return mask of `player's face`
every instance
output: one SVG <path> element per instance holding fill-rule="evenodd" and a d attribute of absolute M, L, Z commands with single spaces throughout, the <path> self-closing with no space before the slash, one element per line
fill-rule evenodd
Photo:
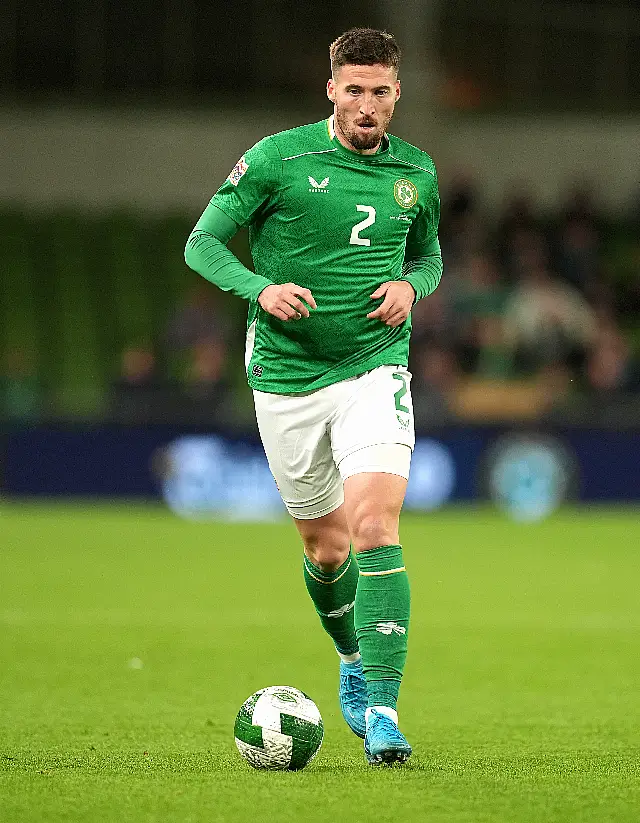
<path fill-rule="evenodd" d="M 396 102 L 400 96 L 400 86 L 395 69 L 378 65 L 343 65 L 327 83 L 327 95 L 334 104 L 334 124 L 337 137 L 346 147 L 364 154 L 373 153 L 378 149 L 383 135 L 392 117 Z"/>

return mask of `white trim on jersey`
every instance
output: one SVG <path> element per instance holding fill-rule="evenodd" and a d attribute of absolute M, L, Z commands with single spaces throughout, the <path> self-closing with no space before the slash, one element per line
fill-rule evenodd
<path fill-rule="evenodd" d="M 254 319 L 247 330 L 245 345 L 245 371 L 248 371 L 249 366 L 252 356 L 255 344 L 255 339 L 257 319 Z"/>
<path fill-rule="evenodd" d="M 307 152 L 284 158 L 282 158 L 282 162 L 310 155 L 316 155 L 326 153 L 336 152 L 338 150 L 334 148 L 329 150 L 313 151 Z"/>
<path fill-rule="evenodd" d="M 434 172 L 428 169 L 424 168 L 405 160 L 398 158 L 389 152 L 389 156 L 395 160 L 400 163 L 404 163 L 405 164 L 426 172 L 434 176 Z"/>

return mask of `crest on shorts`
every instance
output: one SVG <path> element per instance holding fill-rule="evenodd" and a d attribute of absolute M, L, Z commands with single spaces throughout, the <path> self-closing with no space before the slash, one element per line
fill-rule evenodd
<path fill-rule="evenodd" d="M 394 197 L 397 203 L 404 209 L 408 209 L 416 204 L 418 197 L 418 191 L 416 186 L 410 181 L 406 179 L 398 179 L 394 184 Z"/>
<path fill-rule="evenodd" d="M 246 163 L 244 154 L 239 160 L 232 170 L 227 179 L 235 186 L 237 186 L 239 181 L 248 169 L 248 164 Z"/>

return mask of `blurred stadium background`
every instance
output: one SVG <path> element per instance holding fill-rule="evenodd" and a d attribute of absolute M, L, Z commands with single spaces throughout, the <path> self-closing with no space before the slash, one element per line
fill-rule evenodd
<path fill-rule="evenodd" d="M 330 40 L 352 25 L 365 24 L 392 30 L 404 50 L 403 95 L 392 131 L 429 151 L 439 168 L 445 274 L 438 292 L 415 308 L 411 371 L 419 442 L 407 506 L 419 509 L 498 496 L 523 517 L 536 518 L 566 496 L 588 502 L 640 500 L 640 10 L 635 0 L 497 0 L 491 4 L 406 0 L 311 4 L 249 0 L 242 7 L 192 0 L 123 4 L 113 0 L 19 4 L 13 0 L 2 6 L 0 48 L 0 237 L 0 485 L 9 497 L 41 495 L 165 498 L 183 512 L 262 516 L 281 511 L 257 442 L 251 398 L 241 369 L 245 305 L 201 281 L 182 261 L 185 238 L 209 199 L 244 150 L 266 134 L 329 115 L 324 93 Z M 249 264 L 246 236 L 238 236 L 233 249 Z"/>
<path fill-rule="evenodd" d="M 640 800 L 638 683 L 640 495 L 640 10 L 637 0 L 377 0 L 219 3 L 214 0 L 42 0 L 38 3 L 0 3 L 0 820 L 178 823 L 267 819 L 291 823 L 351 817 L 365 822 L 396 817 L 445 823 L 637 823 Z M 327 117 L 328 44 L 346 28 L 365 24 L 392 30 L 404 50 L 403 90 L 392 131 L 429 151 L 439 169 L 445 273 L 439 290 L 415 309 L 411 370 L 418 437 L 402 530 L 414 601 L 409 659 L 401 698 L 403 725 L 416 751 L 408 768 L 372 774 L 338 711 L 333 653 L 301 585 L 299 540 L 284 513 L 260 447 L 242 361 L 246 306 L 200 279 L 183 262 L 184 241 L 206 204 L 244 150 L 268 133 Z M 250 693 L 271 683 L 290 683 L 310 693 L 322 711 L 327 736 L 320 755 L 302 776 L 250 773 L 231 740 L 235 712 Z M 542 521 L 524 526 L 481 502 L 493 498 L 517 520 Z M 249 264 L 247 238 L 241 232 L 232 247 Z"/>

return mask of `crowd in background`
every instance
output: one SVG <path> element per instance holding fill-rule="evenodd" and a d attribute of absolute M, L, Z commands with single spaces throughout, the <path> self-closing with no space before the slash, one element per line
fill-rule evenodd
<path fill-rule="evenodd" d="M 556 214 L 539 215 L 532 197 L 521 187 L 506 195 L 501 211 L 495 219 L 486 218 L 473 178 L 460 174 L 443 190 L 440 238 L 444 261 L 444 278 L 434 294 L 414 306 L 411 363 L 416 424 L 420 427 L 443 425 L 453 421 L 552 420 L 587 423 L 614 422 L 619 411 L 628 418 L 637 412 L 640 388 L 640 203 L 621 221 L 605 220 L 587 186 L 569 189 Z M 110 387 L 105 416 L 118 422 L 181 422 L 205 424 L 251 419 L 250 400 L 242 372 L 244 334 L 243 307 L 233 305 L 211 285 L 185 268 L 185 297 L 166 318 L 164 331 L 156 341 L 134 341 L 120 353 L 120 371 Z M 20 417 L 19 410 L 37 407 L 37 387 L 22 353 L 9 350 L 2 361 L 2 398 L 5 417 Z"/>
<path fill-rule="evenodd" d="M 218 291 L 209 282 L 199 278 L 187 289 L 183 300 L 168 317 L 163 337 L 154 347 L 147 345 L 133 345 L 122 352 L 120 374 L 111 388 L 110 416 L 118 422 L 185 422 L 206 425 L 219 419 L 224 423 L 234 416 L 235 399 L 231 371 L 230 352 L 241 344 L 242 325 L 240 319 L 232 322 L 220 301 Z"/>
<path fill-rule="evenodd" d="M 507 195 L 497 220 L 484 219 L 472 178 L 460 175 L 443 196 L 440 236 L 446 272 L 436 293 L 413 309 L 413 382 L 425 423 L 436 414 L 442 421 L 457 417 L 487 419 L 511 416 L 517 418 L 569 417 L 578 410 L 599 418 L 615 403 L 640 391 L 640 365 L 637 348 L 640 317 L 640 246 L 637 231 L 639 213 L 629 213 L 627 221 L 610 223 L 600 215 L 591 192 L 585 186 L 569 189 L 557 214 L 540 216 L 525 189 L 516 189 Z"/>

